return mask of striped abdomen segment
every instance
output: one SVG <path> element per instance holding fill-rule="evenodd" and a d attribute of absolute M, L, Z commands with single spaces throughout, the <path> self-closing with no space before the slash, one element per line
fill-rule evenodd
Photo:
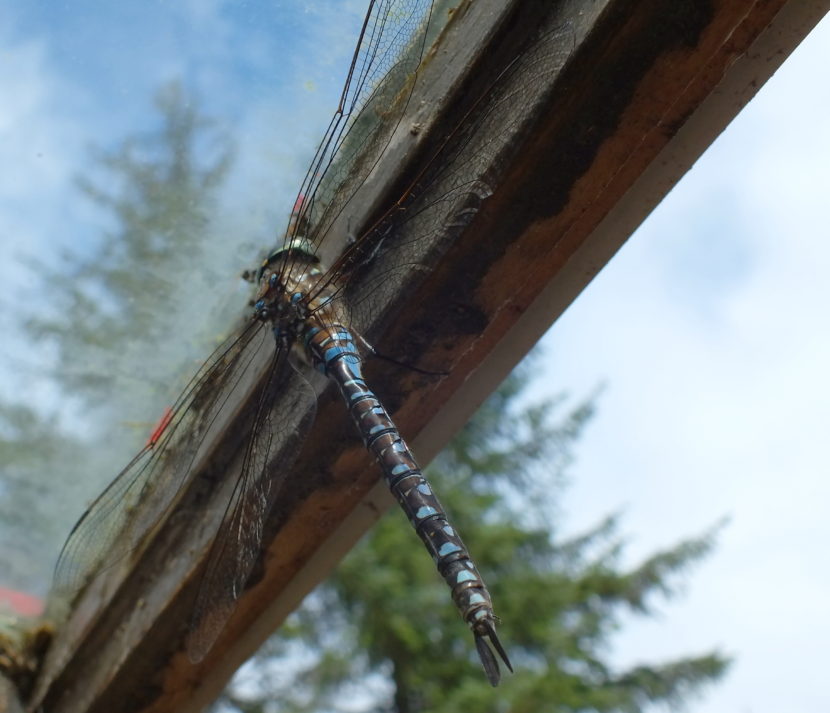
<path fill-rule="evenodd" d="M 346 328 L 337 325 L 326 327 L 308 327 L 305 336 L 306 345 L 314 364 L 337 383 L 365 443 L 380 465 L 387 484 L 435 561 L 439 571 L 451 589 L 452 597 L 462 616 L 474 632 L 477 647 L 489 679 L 495 686 L 499 679 L 498 663 L 483 638 L 488 637 L 509 669 L 510 663 L 495 634 L 495 619 L 489 594 L 485 585 L 460 537 L 448 522 L 447 516 L 393 422 L 362 377 L 361 360 L 350 333 Z"/>

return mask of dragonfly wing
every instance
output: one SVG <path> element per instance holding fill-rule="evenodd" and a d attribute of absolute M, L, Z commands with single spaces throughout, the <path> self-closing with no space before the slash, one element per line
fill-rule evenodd
<path fill-rule="evenodd" d="M 496 77 L 429 157 L 416 178 L 403 192 L 404 198 L 392 206 L 376 224 L 351 244 L 320 282 L 321 287 L 337 284 L 338 294 L 345 291 L 352 318 L 352 326 L 359 331 L 374 321 L 379 308 L 400 293 L 401 282 L 413 279 L 444 252 L 452 239 L 472 221 L 499 180 L 492 167 L 506 161 L 517 131 L 527 124 L 536 101 L 529 101 L 528 96 L 549 84 L 548 77 L 559 72 L 572 54 L 575 41 L 573 28 L 566 24 L 544 32 Z M 359 295 L 350 291 L 354 283 L 359 283 Z"/>
<path fill-rule="evenodd" d="M 337 218 L 344 210 L 383 154 L 404 114 L 414 83 L 414 76 L 422 61 L 433 0 L 374 0 L 370 4 L 348 74 L 339 105 L 319 146 L 300 189 L 300 214 L 290 225 L 288 237 L 303 233 L 318 249 Z"/>
<path fill-rule="evenodd" d="M 125 525 L 129 510 L 124 503 L 136 502 L 155 466 L 157 453 L 148 445 L 138 453 L 128 465 L 96 499 L 84 513 L 71 532 L 62 549 L 55 569 L 53 591 L 61 597 L 67 597 L 80 589 L 85 577 L 97 563 L 104 567 L 111 566 L 123 558 L 129 550 L 117 537 Z"/>
<path fill-rule="evenodd" d="M 79 591 L 90 571 L 110 568 L 137 549 L 147 534 L 168 514 L 191 470 L 200 447 L 223 406 L 227 403 L 250 367 L 258 344 L 267 332 L 260 323 L 250 322 L 243 330 L 218 347 L 192 378 L 165 418 L 164 428 L 157 430 L 150 441 L 93 502 L 75 525 L 63 547 L 56 565 L 53 588 L 58 595 L 66 598 Z"/>
<path fill-rule="evenodd" d="M 311 386 L 301 377 L 290 382 L 285 378 L 292 370 L 283 368 L 288 358 L 287 350 L 277 350 L 267 381 L 260 394 L 253 428 L 234 489 L 210 551 L 198 594 L 187 642 L 188 655 L 194 663 L 202 660 L 211 648 L 231 615 L 259 556 L 265 522 L 295 460 L 299 450 L 297 446 L 304 438 L 314 418 L 316 407 L 316 396 Z M 278 451 L 282 454 L 291 453 L 289 457 L 283 456 L 275 470 L 272 460 Z M 275 414 L 275 402 L 282 416 Z"/>

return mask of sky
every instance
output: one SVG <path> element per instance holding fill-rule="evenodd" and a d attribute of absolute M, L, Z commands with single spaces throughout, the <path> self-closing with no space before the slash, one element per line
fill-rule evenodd
<path fill-rule="evenodd" d="M 233 322 L 216 318 L 228 304 L 238 316 L 249 299 L 249 290 L 240 277 L 283 230 L 300 182 L 336 105 L 365 9 L 363 1 L 313 3 L 207 0 L 167 2 L 79 0 L 74 2 L 0 3 L 0 219 L 0 328 L 4 336 L 0 359 L 0 404 L 21 403 L 55 422 L 61 434 L 86 442 L 88 463 L 65 459 L 38 469 L 39 488 L 51 494 L 51 503 L 36 495 L 38 515 L 45 524 L 34 540 L 22 525 L 21 509 L 0 501 L 8 562 L 0 558 L 1 587 L 25 587 L 38 597 L 46 594 L 61 542 L 89 503 L 142 445 L 153 425 L 209 350 L 193 336 L 200 331 L 220 339 Z M 77 177 L 90 177 L 104 190 L 114 187 L 90 157 L 117 149 L 127 137 L 153 134 L 161 125 L 153 96 L 175 81 L 234 143 L 233 169 L 211 214 L 223 217 L 205 226 L 216 237 L 195 260 L 190 280 L 175 280 L 170 313 L 160 317 L 177 323 L 169 332 L 177 338 L 158 341 L 149 352 L 137 339 L 114 365 L 111 357 L 64 365 L 75 373 L 88 374 L 107 368 L 119 381 L 109 405 L 94 411 L 88 401 L 63 391 L 48 375 L 60 356 L 52 343 L 32 340 L 22 326 L 31 316 L 56 313 L 40 271 L 55 269 L 66 251 L 94 262 L 113 220 L 79 191 Z M 0 500 L 8 492 L 0 477 Z M 69 324 L 74 314 L 59 314 Z"/>
<path fill-rule="evenodd" d="M 254 1 L 242 4 L 220 0 L 189 0 L 177 3 L 143 2 L 106 3 L 99 0 L 79 0 L 75 2 L 5 3 L 0 8 L 0 44 L 4 60 L 0 66 L 0 92 L 6 100 L 0 109 L 0 158 L 8 169 L 0 179 L 0 237 L 20 255 L 89 242 L 91 209 L 72 190 L 71 180 L 88 164 L 89 147 L 108 147 L 153 121 L 152 95 L 162 86 L 174 80 L 185 85 L 205 111 L 234 133 L 238 153 L 234 178 L 239 185 L 269 184 L 258 191 L 273 205 L 257 207 L 264 227 L 284 218 L 303 172 L 333 110 L 364 10 L 362 1 L 311 3 Z M 13 272 L 13 288 L 26 275 L 6 260 L 1 269 Z M 4 299 L 11 292 L 4 272 Z"/>
<path fill-rule="evenodd" d="M 825 78 L 830 50 L 830 25 L 826 20 L 796 51 L 544 337 L 544 380 L 579 397 L 605 382 L 597 416 L 581 442 L 560 513 L 562 533 L 583 531 L 609 512 L 622 511 L 628 563 L 730 517 L 713 554 L 683 578 L 680 597 L 658 606 L 657 618 L 627 620 L 611 654 L 621 665 L 719 648 L 736 659 L 728 678 L 687 707 L 696 713 L 770 713 L 827 710 L 830 697 L 823 685 L 824 646 L 830 637 L 825 601 L 830 600 L 828 557 L 830 485 L 823 471 L 830 388 L 827 382 L 830 245 L 824 212 L 830 139 L 823 129 L 830 111 L 830 87 Z M 200 0 L 165 3 L 81 1 L 0 5 L 0 228 L 0 327 L 7 336 L 0 386 L 2 399 L 21 399 L 49 413 L 59 395 L 36 371 L 51 357 L 23 339 L 18 320 L 44 299 L 30 265 L 67 248 L 92 251 L 102 218 L 79 198 L 71 180 L 87 164 L 89 145 L 108 146 L 153 121 L 151 94 L 166 81 L 181 80 L 232 130 L 239 145 L 231 195 L 247 208 L 254 243 L 268 243 L 287 213 L 303 171 L 335 103 L 366 0 L 289 2 Z"/>
<path fill-rule="evenodd" d="M 826 222 L 830 136 L 824 128 L 830 111 L 830 85 L 822 78 L 830 60 L 830 23 L 826 17 L 693 167 L 544 337 L 545 377 L 558 389 L 585 395 L 600 381 L 606 384 L 595 419 L 581 443 L 563 506 L 566 530 L 585 528 L 607 512 L 622 511 L 630 563 L 729 517 L 714 553 L 683 578 L 680 597 L 658 608 L 658 618 L 627 620 L 613 654 L 620 663 L 708 651 L 714 644 L 736 659 L 728 678 L 688 708 L 699 713 L 763 713 L 829 710 L 830 694 L 824 682 L 830 627 L 829 482 L 827 460 L 830 389 L 826 368 L 830 361 L 830 233 Z"/>

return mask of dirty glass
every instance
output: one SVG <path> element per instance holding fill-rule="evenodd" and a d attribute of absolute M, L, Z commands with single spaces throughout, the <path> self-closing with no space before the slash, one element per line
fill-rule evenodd
<path fill-rule="evenodd" d="M 8 618 L 38 614 L 46 597 L 59 547 L 86 505 L 146 441 L 155 423 L 208 353 L 228 334 L 245 309 L 251 287 L 239 277 L 283 233 L 298 186 L 336 104 L 365 8 L 366 2 L 204 2 L 160 3 L 86 1 L 5 4 L 0 11 L 0 234 L 3 250 L 0 298 L 4 349 L 0 355 L 0 614 Z"/>

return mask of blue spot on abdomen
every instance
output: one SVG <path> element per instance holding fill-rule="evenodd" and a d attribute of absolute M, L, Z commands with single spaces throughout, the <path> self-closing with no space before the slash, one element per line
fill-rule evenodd
<path fill-rule="evenodd" d="M 441 546 L 438 552 L 439 556 L 443 557 L 461 550 L 461 547 L 454 543 L 448 542 Z"/>

